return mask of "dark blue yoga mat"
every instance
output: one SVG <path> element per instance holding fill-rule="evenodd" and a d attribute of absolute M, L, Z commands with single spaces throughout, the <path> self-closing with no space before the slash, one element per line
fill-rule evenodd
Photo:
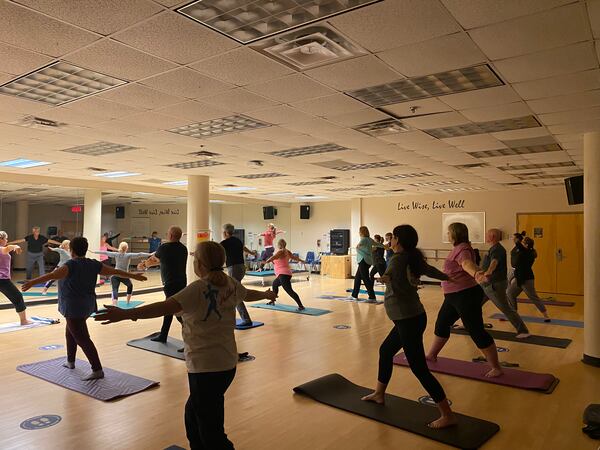
<path fill-rule="evenodd" d="M 374 291 L 376 295 L 380 295 L 382 296 L 386 293 L 383 291 Z M 360 289 L 359 292 L 361 294 L 368 294 L 368 291 L 364 289 Z M 351 293 L 352 293 L 353 290 L 351 289 L 346 289 L 346 292 Z"/>
<path fill-rule="evenodd" d="M 239 319 L 236 319 L 236 329 L 239 330 L 245 330 L 262 326 L 265 324 L 263 322 L 253 321 L 252 320 L 252 324 L 248 325 L 242 326 L 243 320 Z"/>
<path fill-rule="evenodd" d="M 580 321 L 573 320 L 553 319 L 549 322 L 544 322 L 544 317 L 525 316 L 521 316 L 524 322 L 533 323 L 538 323 L 546 325 L 554 325 L 579 328 L 584 328 L 584 322 Z M 502 320 L 506 320 L 504 314 L 499 313 L 495 313 L 489 318 Z"/>
<path fill-rule="evenodd" d="M 306 307 L 303 311 L 299 311 L 297 305 L 289 305 L 281 304 L 269 305 L 265 303 L 249 305 L 250 307 L 280 311 L 295 313 L 304 315 L 317 316 L 327 314 L 332 312 L 330 310 L 326 310 Z"/>
<path fill-rule="evenodd" d="M 373 302 L 374 301 L 368 301 L 368 299 L 359 297 L 357 300 L 351 300 L 348 296 L 328 295 L 323 295 L 316 297 L 320 299 L 332 300 L 345 301 L 351 303 L 360 303 L 380 305 L 384 303 L 383 301 L 377 300 Z"/>

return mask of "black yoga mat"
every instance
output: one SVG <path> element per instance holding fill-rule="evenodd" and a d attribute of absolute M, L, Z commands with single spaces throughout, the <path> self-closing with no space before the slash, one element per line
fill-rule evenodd
<path fill-rule="evenodd" d="M 181 340 L 169 337 L 168 338 L 166 343 L 156 342 L 149 340 L 157 335 L 157 332 L 146 337 L 129 341 L 126 345 L 160 354 L 185 361 L 184 353 L 176 350 L 183 348 L 184 344 Z"/>
<path fill-rule="evenodd" d="M 516 338 L 516 334 L 517 333 L 497 330 L 487 330 L 494 339 L 521 343 L 560 348 L 567 348 L 572 341 L 571 339 L 558 338 L 545 336 L 531 335 L 527 338 L 522 339 Z M 451 333 L 455 334 L 468 335 L 469 333 L 464 329 L 451 328 Z"/>
<path fill-rule="evenodd" d="M 385 405 L 381 405 L 360 400 L 362 397 L 373 392 L 373 390 L 355 384 L 338 374 L 330 374 L 293 388 L 295 392 L 305 395 L 319 402 L 417 434 L 451 446 L 467 450 L 479 448 L 499 431 L 500 427 L 494 423 L 457 413 L 458 425 L 447 428 L 436 430 L 426 425 L 439 417 L 437 408 L 410 400 L 386 394 Z"/>

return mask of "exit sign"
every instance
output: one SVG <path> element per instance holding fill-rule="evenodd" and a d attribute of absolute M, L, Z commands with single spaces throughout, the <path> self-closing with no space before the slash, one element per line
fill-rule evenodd
<path fill-rule="evenodd" d="M 79 205 L 75 205 L 77 206 L 72 206 L 71 209 L 72 213 L 80 213 L 82 211 L 82 207 Z"/>

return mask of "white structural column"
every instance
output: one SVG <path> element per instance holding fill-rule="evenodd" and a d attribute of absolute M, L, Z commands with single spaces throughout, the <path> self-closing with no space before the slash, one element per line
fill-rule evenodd
<path fill-rule="evenodd" d="M 211 231 L 211 239 L 217 242 L 220 242 L 222 237 L 222 226 L 221 215 L 222 209 L 220 204 L 210 203 L 209 227 Z"/>
<path fill-rule="evenodd" d="M 598 294 L 600 290 L 600 277 L 598 273 L 598 263 L 600 256 L 600 132 L 589 132 L 584 135 L 584 349 L 583 362 L 600 367 L 600 298 Z"/>
<path fill-rule="evenodd" d="M 31 232 L 29 225 L 29 205 L 27 200 L 20 200 L 16 202 L 16 226 L 15 228 L 16 236 L 9 236 L 9 240 L 22 239 Z M 20 244 L 23 250 L 23 252 L 19 255 L 14 255 L 14 269 L 24 269 L 26 265 L 26 256 L 27 244 Z"/>
<path fill-rule="evenodd" d="M 86 189 L 84 193 L 84 203 L 83 226 L 83 235 L 88 241 L 90 251 L 95 251 L 99 249 L 101 235 L 102 199 L 102 194 L 101 190 L 95 189 Z M 95 254 L 94 256 L 89 256 L 96 258 Z"/>
<path fill-rule="evenodd" d="M 209 231 L 209 213 L 210 209 L 209 200 L 209 177 L 200 175 L 193 175 L 188 176 L 187 197 L 187 246 L 190 251 L 194 250 L 198 242 L 203 239 L 202 234 Z M 187 278 L 188 284 L 197 279 L 193 269 L 193 258 L 188 258 L 187 273 Z"/>

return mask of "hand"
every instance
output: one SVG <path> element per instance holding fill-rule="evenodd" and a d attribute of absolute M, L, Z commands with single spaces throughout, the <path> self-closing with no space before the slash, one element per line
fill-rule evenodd
<path fill-rule="evenodd" d="M 474 277 L 478 284 L 483 284 L 489 281 L 489 275 L 485 274 L 487 273 L 480 272 L 476 272 Z"/>
<path fill-rule="evenodd" d="M 194 256 L 195 252 L 194 251 L 190 251 L 189 254 L 190 256 Z"/>
<path fill-rule="evenodd" d="M 145 270 L 147 269 L 144 262 L 140 262 L 139 264 L 138 262 L 137 269 L 140 270 Z"/>
<path fill-rule="evenodd" d="M 128 315 L 130 311 L 111 305 L 103 305 L 106 310 L 105 312 L 100 312 L 95 315 L 94 318 L 95 321 L 105 321 L 101 323 L 104 325 L 121 321 L 129 319 Z"/>
<path fill-rule="evenodd" d="M 22 253 L 22 248 L 20 246 L 16 245 L 15 246 L 15 247 L 13 251 L 18 255 Z"/>
<path fill-rule="evenodd" d="M 388 275 L 384 275 L 380 277 L 376 280 L 382 283 L 387 284 L 390 282 L 390 277 Z"/>
<path fill-rule="evenodd" d="M 277 293 L 276 295 L 271 289 L 266 290 L 268 291 L 264 291 L 265 295 L 265 299 L 272 301 L 275 301 L 277 297 Z"/>
<path fill-rule="evenodd" d="M 138 281 L 146 281 L 147 279 L 147 277 L 145 275 L 141 274 L 135 274 L 132 278 Z"/>
<path fill-rule="evenodd" d="M 255 249 L 254 251 L 251 252 L 252 255 L 256 257 L 258 253 Z"/>
<path fill-rule="evenodd" d="M 24 292 L 28 291 L 30 288 L 34 286 L 33 282 L 31 281 L 26 281 L 21 287 L 21 291 Z"/>

